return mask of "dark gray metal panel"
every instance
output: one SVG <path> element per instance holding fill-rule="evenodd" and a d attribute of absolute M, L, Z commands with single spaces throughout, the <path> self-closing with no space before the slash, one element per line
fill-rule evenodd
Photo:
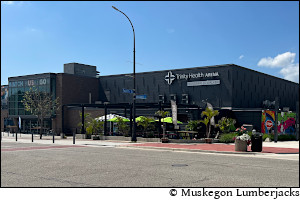
<path fill-rule="evenodd" d="M 237 124 L 235 125 L 236 127 L 241 126 L 244 124 L 249 124 L 253 125 L 253 128 L 257 130 L 256 131 L 260 132 L 261 130 L 261 119 L 262 113 L 259 111 L 233 111 L 235 116 L 237 120 Z"/>
<path fill-rule="evenodd" d="M 147 100 L 136 100 L 140 102 L 149 103 L 158 102 L 158 95 L 165 95 L 166 102 L 170 102 L 170 95 L 175 94 L 177 98 L 177 103 L 182 103 L 182 94 L 189 94 L 189 104 L 204 105 L 202 101 L 206 99 L 216 107 L 231 107 L 232 86 L 231 88 L 232 80 L 231 66 L 225 65 L 224 66 L 200 68 L 192 68 L 186 69 L 170 70 L 175 77 L 175 80 L 169 85 L 165 79 L 169 71 L 159 71 L 148 73 L 137 73 L 136 75 L 137 91 L 136 89 L 137 94 L 147 94 Z M 132 89 L 132 78 L 128 75 L 116 75 L 114 76 L 101 76 L 100 81 L 103 87 L 103 90 L 111 90 L 111 93 L 116 95 L 111 99 L 111 103 L 118 103 L 131 102 L 132 97 L 131 94 L 122 93 L 122 88 Z M 187 80 L 178 79 L 176 74 L 184 74 L 211 73 L 218 72 L 219 76 L 217 77 L 188 78 Z M 187 86 L 187 81 L 204 81 L 206 80 L 220 80 L 221 85 L 194 86 L 192 87 Z"/>
<path fill-rule="evenodd" d="M 238 108 L 262 108 L 262 101 L 267 100 L 274 101 L 276 96 L 280 96 L 280 103 L 279 107 L 282 109 L 284 107 L 290 107 L 291 110 L 295 111 L 296 108 L 295 103 L 299 97 L 299 84 L 289 81 L 278 78 L 265 74 L 261 73 L 248 69 L 241 67 L 237 66 L 233 68 L 233 102 L 233 107 Z"/>
<path fill-rule="evenodd" d="M 295 103 L 299 97 L 299 84 L 288 81 L 265 74 L 232 64 L 233 65 L 226 65 L 207 67 L 202 67 L 160 71 L 141 73 L 136 73 L 137 94 L 147 94 L 147 100 L 137 100 L 138 102 L 149 103 L 157 103 L 159 95 L 164 95 L 166 103 L 170 101 L 170 95 L 175 94 L 177 98 L 177 103 L 182 103 L 182 94 L 188 94 L 189 98 L 189 104 L 195 104 L 203 107 L 205 104 L 201 101 L 206 99 L 215 107 L 228 107 L 248 109 L 255 108 L 262 108 L 262 102 L 267 99 L 273 101 L 276 95 L 280 97 L 280 108 L 289 106 L 291 110 L 295 111 L 296 107 Z M 101 76 L 100 80 L 104 90 L 111 90 L 111 103 L 121 103 L 132 102 L 132 95 L 123 93 L 121 88 L 132 89 L 132 77 L 128 74 L 125 75 Z M 183 80 L 178 79 L 176 74 L 195 74 L 200 73 L 204 73 L 219 72 L 219 77 L 199 78 Z M 198 86 L 191 87 L 187 86 L 187 81 L 199 81 L 202 80 L 220 80 L 220 85 Z M 169 71 L 171 71 L 175 78 L 170 86 L 165 79 Z"/>
<path fill-rule="evenodd" d="M 87 65 L 78 63 L 66 63 L 68 64 L 64 64 L 64 73 L 73 74 L 84 76 L 96 77 L 97 73 L 96 68 L 96 66 Z"/>

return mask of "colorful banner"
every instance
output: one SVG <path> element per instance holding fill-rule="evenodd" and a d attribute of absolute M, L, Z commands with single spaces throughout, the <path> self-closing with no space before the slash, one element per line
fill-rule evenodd
<path fill-rule="evenodd" d="M 280 113 L 278 113 L 278 128 L 277 126 L 278 133 L 287 134 L 295 134 L 296 130 L 295 126 L 296 122 L 296 113 L 282 112 Z"/>
<path fill-rule="evenodd" d="M 262 113 L 261 130 L 262 133 L 271 133 L 273 128 L 275 124 L 275 111 L 265 110 Z"/>
<path fill-rule="evenodd" d="M 295 128 L 296 117 L 296 113 L 286 112 L 279 112 L 278 115 L 278 119 L 277 128 L 278 134 L 295 134 L 296 129 Z M 274 130 L 275 122 L 275 111 L 265 110 L 262 113 L 261 128 L 261 132 L 264 133 L 272 133 L 272 130 Z"/>
<path fill-rule="evenodd" d="M 6 85 L 2 85 L 1 88 L 1 105 L 7 105 L 8 99 L 8 86 Z"/>

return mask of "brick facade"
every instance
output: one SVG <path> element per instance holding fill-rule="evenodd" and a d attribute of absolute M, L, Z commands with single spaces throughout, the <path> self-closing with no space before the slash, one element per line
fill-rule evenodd
<path fill-rule="evenodd" d="M 63 73 L 59 73 L 56 77 L 56 95 L 59 99 L 60 108 L 57 112 L 55 120 L 53 118 L 52 129 L 57 131 L 55 132 L 60 132 L 62 128 L 62 111 L 61 106 L 67 104 L 89 104 L 90 93 L 91 95 L 91 103 L 95 103 L 99 98 L 99 78 L 88 77 L 77 75 L 67 74 Z M 78 113 L 74 114 L 69 114 L 69 111 L 65 111 L 64 116 L 65 114 L 65 128 L 76 128 L 73 123 L 71 119 L 76 116 L 80 117 Z"/>

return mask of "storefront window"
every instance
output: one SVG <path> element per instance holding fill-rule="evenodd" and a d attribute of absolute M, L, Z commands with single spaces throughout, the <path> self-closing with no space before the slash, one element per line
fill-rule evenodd
<path fill-rule="evenodd" d="M 24 104 L 22 102 L 18 102 L 18 108 L 24 108 Z"/>
<path fill-rule="evenodd" d="M 17 113 L 17 109 L 9 109 L 9 115 L 16 115 Z"/>
<path fill-rule="evenodd" d="M 46 92 L 46 86 L 39 86 L 39 91 L 42 92 Z"/>
<path fill-rule="evenodd" d="M 30 87 L 25 87 L 25 92 L 30 91 Z"/>
<path fill-rule="evenodd" d="M 47 85 L 50 85 L 50 78 L 47 78 L 46 81 L 47 81 Z"/>
<path fill-rule="evenodd" d="M 13 81 L 9 82 L 9 87 L 17 87 L 17 82 L 16 81 Z"/>
<path fill-rule="evenodd" d="M 31 112 L 30 111 L 26 111 L 25 109 L 25 115 L 31 115 Z"/>
<path fill-rule="evenodd" d="M 10 111 L 9 109 L 9 115 L 33 115 L 29 112 L 24 110 L 24 106 L 22 102 L 23 101 L 25 92 L 32 90 L 30 89 L 34 90 L 49 93 L 51 92 L 55 97 L 55 78 L 50 79 L 50 75 L 49 77 L 32 78 L 25 80 L 9 81 L 9 94 L 8 99 Z"/>
<path fill-rule="evenodd" d="M 18 86 L 19 87 L 23 87 L 24 85 L 23 81 L 19 81 L 17 82 Z"/>
<path fill-rule="evenodd" d="M 25 113 L 24 109 L 19 109 L 18 112 L 19 115 L 24 115 Z"/>

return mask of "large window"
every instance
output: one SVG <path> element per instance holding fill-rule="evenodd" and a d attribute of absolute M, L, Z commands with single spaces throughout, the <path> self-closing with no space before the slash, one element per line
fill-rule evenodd
<path fill-rule="evenodd" d="M 32 89 L 36 89 L 39 91 L 41 91 L 49 93 L 51 92 L 53 94 L 53 98 L 55 98 L 55 78 L 50 79 L 50 76 L 47 77 L 26 79 L 24 76 L 24 80 L 9 81 L 9 95 L 8 99 L 9 105 L 9 115 L 31 115 L 31 113 L 27 111 L 25 111 L 24 106 L 22 102 L 25 92 L 30 90 L 32 87 Z"/>

